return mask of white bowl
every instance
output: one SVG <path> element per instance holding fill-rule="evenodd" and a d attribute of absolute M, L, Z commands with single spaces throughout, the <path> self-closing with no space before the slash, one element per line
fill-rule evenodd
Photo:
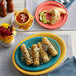
<path fill-rule="evenodd" d="M 15 40 L 15 38 L 12 38 L 14 39 L 10 42 L 12 43 L 5 43 L 4 41 L 0 41 L 0 42 L 3 46 L 8 48 L 9 47 L 10 47 L 14 44 Z"/>
<path fill-rule="evenodd" d="M 34 23 L 34 19 L 32 24 L 31 26 L 31 28 L 30 26 L 28 30 L 19 29 L 19 25 L 16 23 L 15 18 L 13 15 L 11 22 L 11 26 L 12 24 L 16 30 L 19 31 L 27 31 L 32 28 L 32 27 Z"/>

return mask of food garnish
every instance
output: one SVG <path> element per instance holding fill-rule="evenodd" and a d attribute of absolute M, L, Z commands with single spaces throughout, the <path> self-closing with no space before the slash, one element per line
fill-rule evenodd
<path fill-rule="evenodd" d="M 49 22 L 51 21 L 46 19 L 46 14 L 43 14 L 42 20 L 44 24 L 49 23 L 51 23 Z"/>
<path fill-rule="evenodd" d="M 44 20 L 42 19 L 43 13 L 44 15 L 47 11 L 48 10 L 43 10 L 45 11 L 40 12 L 39 16 L 40 14 L 39 20 L 40 18 L 40 21 Z"/>
<path fill-rule="evenodd" d="M 40 21 L 41 21 L 45 24 L 50 23 L 50 20 L 47 20 L 46 17 L 47 10 L 43 10 L 45 11 L 40 12 L 39 17 Z"/>

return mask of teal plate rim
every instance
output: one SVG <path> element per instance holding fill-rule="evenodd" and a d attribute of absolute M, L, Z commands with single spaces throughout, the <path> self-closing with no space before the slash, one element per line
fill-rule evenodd
<path fill-rule="evenodd" d="M 40 40 L 44 37 L 35 37 L 30 39 L 29 39 L 20 44 L 18 48 L 16 49 L 15 56 L 15 60 L 17 65 L 21 68 L 28 71 L 40 71 L 48 68 L 54 64 L 55 62 L 56 64 L 56 62 L 59 58 L 61 53 L 61 49 L 59 45 L 56 41 L 52 39 L 47 37 L 48 39 L 56 44 L 58 48 L 58 55 L 54 57 L 48 62 L 47 63 L 41 64 L 38 66 L 28 65 L 23 61 L 21 59 L 22 51 L 21 53 L 20 45 L 24 43 L 25 44 L 29 42 L 30 41 L 37 40 L 35 39 L 39 40 L 35 43 L 42 41 Z M 27 44 L 26 47 L 28 47 Z M 32 42 L 32 44 L 33 44 L 33 43 Z M 30 45 L 31 45 L 31 44 L 30 43 Z"/>

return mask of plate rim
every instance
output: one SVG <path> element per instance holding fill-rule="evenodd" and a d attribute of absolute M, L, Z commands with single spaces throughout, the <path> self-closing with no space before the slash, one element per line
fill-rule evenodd
<path fill-rule="evenodd" d="M 61 27 L 62 26 L 66 23 L 68 17 L 68 13 L 66 8 L 60 3 L 56 1 L 46 1 L 38 5 L 35 11 L 35 18 L 38 24 L 43 27 L 47 29 L 56 29 Z M 57 5 L 57 3 L 65 9 L 67 13 L 67 15 L 65 15 L 65 18 L 63 22 L 62 21 L 62 25 L 61 26 L 61 22 L 60 25 L 56 27 L 52 27 L 52 28 L 50 26 L 50 28 L 46 26 L 42 26 L 45 24 L 40 24 L 40 23 L 37 18 L 37 11 L 39 7 L 46 3 L 46 2 L 49 3 L 56 3 Z M 53 26 L 52 24 L 51 26 Z"/>
<path fill-rule="evenodd" d="M 47 38 L 49 38 L 51 41 L 53 41 L 57 46 L 59 51 L 58 57 L 56 58 L 55 62 L 53 62 L 53 64 L 49 65 L 49 67 L 46 66 L 47 65 L 47 63 L 45 64 L 46 67 L 42 69 L 40 69 L 40 70 L 38 69 L 38 70 L 36 69 L 36 70 L 34 70 L 33 69 L 31 70 L 31 68 L 29 68 L 29 67 L 27 68 L 26 66 L 26 69 L 24 68 L 24 66 L 19 63 L 18 63 L 18 59 L 16 58 L 16 55 L 17 53 L 16 52 L 18 50 L 16 49 L 16 51 L 15 51 L 15 61 L 18 66 L 23 69 L 28 71 L 33 71 L 33 72 L 40 71 L 44 70 L 48 68 L 57 62 L 57 60 L 59 59 L 61 53 L 61 48 L 60 48 L 60 45 L 57 43 L 57 41 L 55 41 L 55 40 L 48 37 Z M 34 37 L 34 38 L 30 38 L 30 39 L 34 39 L 34 38 L 43 38 L 40 36 L 40 37 Z M 27 41 L 26 39 L 24 42 Z M 19 46 L 18 48 L 21 47 Z M 29 40 L 29 39 L 28 39 Z M 20 44 L 21 45 L 21 44 Z M 50 63 L 50 62 L 49 63 Z M 29 69 L 28 69 L 29 68 Z M 29 70 L 30 69 L 30 70 Z"/>
<path fill-rule="evenodd" d="M 40 33 L 34 34 L 25 38 L 25 39 L 18 43 L 18 44 L 15 48 L 12 55 L 12 61 L 14 65 L 17 70 L 24 74 L 31 75 L 39 75 L 49 72 L 53 70 L 57 67 L 58 67 L 58 66 L 62 61 L 64 58 L 66 51 L 66 47 L 65 43 L 62 38 L 56 35 L 51 33 L 43 32 L 44 33 Z M 52 38 L 54 36 L 59 39 L 62 43 L 64 48 L 63 47 L 64 51 L 64 52 L 61 57 L 59 57 L 58 61 L 52 66 L 44 70 L 35 72 L 27 71 L 20 68 L 16 63 L 14 57 L 15 52 L 17 48 L 20 44 L 26 40 L 31 39 L 29 38 L 38 37 L 42 35 L 45 35 L 43 36 L 48 37 L 49 35 L 49 39 L 52 34 Z"/>

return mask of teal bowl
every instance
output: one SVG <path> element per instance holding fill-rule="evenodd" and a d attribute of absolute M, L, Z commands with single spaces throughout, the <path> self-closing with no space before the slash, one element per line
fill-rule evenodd
<path fill-rule="evenodd" d="M 29 65 L 29 67 L 26 63 L 26 62 L 21 60 L 22 52 L 20 48 L 20 46 L 16 49 L 15 56 L 15 60 L 17 65 L 21 68 L 28 71 L 40 71 L 48 68 L 54 64 L 54 62 L 55 64 L 58 59 L 59 59 L 61 50 L 59 45 L 56 41 L 52 39 L 47 37 L 55 48 L 58 52 L 58 55 L 54 57 L 51 58 L 49 62 L 42 64 L 41 64 L 38 66 Z M 36 37 L 32 38 L 23 42 L 22 44 L 25 44 L 27 48 L 29 47 L 30 49 L 33 44 L 38 44 L 36 43 L 41 42 L 42 38 L 43 37 Z M 21 45 L 21 44 L 20 43 L 20 45 Z"/>

